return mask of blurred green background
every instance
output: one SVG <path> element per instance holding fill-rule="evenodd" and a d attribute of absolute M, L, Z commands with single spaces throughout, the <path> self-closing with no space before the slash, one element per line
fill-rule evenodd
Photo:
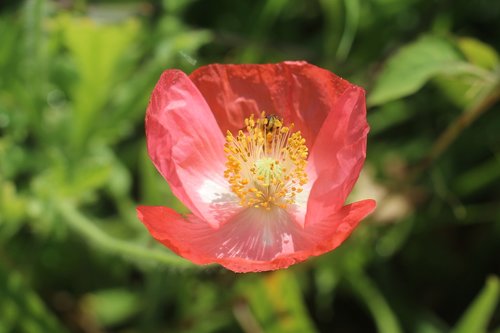
<path fill-rule="evenodd" d="M 500 178 L 500 63 L 500 0 L 340 0 L 204 1 L 200 0 L 128 1 L 44 0 L 4 1 L 0 2 L 0 332 L 370 332 L 463 333 L 500 332 L 500 312 L 497 306 L 500 290 Z M 375 198 L 379 207 L 338 250 L 285 270 L 269 273 L 238 275 L 216 266 L 200 269 L 155 243 L 135 215 L 136 204 L 166 205 L 185 212 L 154 168 L 146 155 L 143 121 L 149 94 L 164 68 L 180 68 L 187 72 L 207 63 L 260 63 L 303 59 L 322 66 L 368 89 L 368 116 L 371 127 L 367 163 L 351 199 Z"/>

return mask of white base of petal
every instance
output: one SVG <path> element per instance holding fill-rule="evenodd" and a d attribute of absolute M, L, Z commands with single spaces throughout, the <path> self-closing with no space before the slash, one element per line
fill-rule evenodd
<path fill-rule="evenodd" d="M 274 207 L 269 210 L 257 208 L 248 208 L 244 210 L 229 221 L 218 230 L 219 237 L 223 240 L 216 252 L 217 259 L 232 257 L 245 258 L 250 260 L 263 261 L 271 260 L 283 254 L 290 254 L 304 247 L 305 240 L 301 233 L 301 229 L 285 209 Z"/>

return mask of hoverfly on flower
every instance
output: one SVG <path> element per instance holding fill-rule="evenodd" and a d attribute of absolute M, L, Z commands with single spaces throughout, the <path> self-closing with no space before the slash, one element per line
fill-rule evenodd
<path fill-rule="evenodd" d="M 283 119 L 278 116 L 274 114 L 270 114 L 265 116 L 266 120 L 266 123 L 265 123 L 267 131 L 271 132 L 275 130 L 276 129 L 280 129 L 283 124 Z"/>

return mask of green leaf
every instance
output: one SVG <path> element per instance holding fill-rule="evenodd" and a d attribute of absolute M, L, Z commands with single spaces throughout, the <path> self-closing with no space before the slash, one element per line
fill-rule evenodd
<path fill-rule="evenodd" d="M 492 276 L 487 279 L 485 286 L 478 295 L 463 315 L 452 332 L 455 333 L 486 333 L 488 324 L 492 316 L 497 305 L 500 294 L 500 282 L 497 276 Z"/>
<path fill-rule="evenodd" d="M 352 46 L 358 27 L 359 23 L 360 9 L 361 5 L 359 0 L 344 0 L 345 14 L 345 25 L 343 33 L 338 46 L 337 53 L 337 58 L 343 62 L 348 56 Z"/>
<path fill-rule="evenodd" d="M 422 323 L 418 323 L 418 325 L 416 328 L 416 333 L 443 333 L 446 331 L 444 331 L 439 328 L 435 327 L 432 323 L 426 322 L 420 322 Z"/>
<path fill-rule="evenodd" d="M 396 315 L 392 310 L 382 294 L 374 283 L 362 272 L 357 272 L 353 270 L 348 274 L 347 278 L 354 292 L 367 307 L 374 319 L 379 333 L 400 333 L 402 330 L 398 322 Z"/>
<path fill-rule="evenodd" d="M 459 194 L 464 195 L 469 195 L 481 189 L 485 188 L 494 184 L 500 177 L 500 160 L 497 158 L 492 158 L 483 163 L 479 165 L 469 169 L 465 172 L 457 177 L 454 181 L 454 187 Z"/>
<path fill-rule="evenodd" d="M 235 313 L 241 325 L 246 325 L 258 324 L 261 327 L 263 332 L 297 332 L 304 333 L 316 331 L 312 321 L 307 314 L 307 310 L 303 302 L 300 288 L 297 281 L 292 273 L 288 271 L 277 271 L 270 274 L 263 275 L 258 277 L 254 276 L 244 280 L 239 286 L 247 303 L 242 303 L 236 306 Z M 246 308 L 248 303 L 250 309 Z M 251 327 L 244 327 L 248 329 Z"/>
<path fill-rule="evenodd" d="M 494 69 L 499 63 L 499 56 L 497 52 L 491 46 L 480 41 L 474 38 L 468 37 L 461 37 L 463 38 L 458 38 L 457 42 L 458 46 L 465 56 L 469 62 L 473 64 L 489 70 Z"/>
<path fill-rule="evenodd" d="M 252 27 L 252 31 L 251 33 L 253 42 L 247 44 L 239 58 L 241 62 L 246 63 L 256 62 L 260 58 L 262 57 L 263 51 L 263 43 L 268 37 L 268 33 L 272 28 L 273 25 L 290 2 L 285 0 L 270 0 L 265 2 L 259 15 L 255 18 L 255 22 Z"/>
<path fill-rule="evenodd" d="M 51 167 L 47 169 L 36 178 L 33 183 L 33 188 L 39 197 L 58 198 L 75 198 L 80 200 L 88 197 L 94 194 L 96 190 L 110 182 L 111 175 L 113 171 L 112 158 L 109 152 L 104 149 L 99 152 L 80 159 L 77 165 L 68 164 L 62 154 L 54 154 Z"/>
<path fill-rule="evenodd" d="M 1 293 L 0 300 L 0 332 L 25 332 L 40 333 L 49 332 L 58 333 L 66 331 L 51 312 L 47 308 L 43 302 L 24 280 L 21 274 L 11 269 L 7 269 L 0 264 L 0 289 Z"/>
<path fill-rule="evenodd" d="M 131 19 L 119 24 L 101 24 L 87 18 L 78 18 L 67 15 L 60 15 L 56 20 L 62 32 L 63 42 L 74 61 L 79 78 L 71 91 L 75 114 L 74 123 L 76 127 L 72 134 L 77 145 L 85 141 L 95 115 L 104 107 L 109 98 L 109 94 L 116 80 L 115 76 L 124 71 L 120 67 L 121 61 L 139 32 L 140 26 L 137 20 Z"/>
<path fill-rule="evenodd" d="M 469 107 L 474 104 L 483 92 L 491 87 L 493 81 L 489 78 L 487 73 L 482 73 L 480 72 L 474 73 L 468 72 L 470 73 L 463 73 L 456 75 L 439 75 L 434 81 L 441 90 L 454 104 L 463 109 Z M 480 69 L 476 67 L 470 67 L 471 70 Z"/>
<path fill-rule="evenodd" d="M 213 305 L 218 304 L 228 304 L 232 296 L 230 287 L 222 291 L 215 281 L 208 281 L 206 280 L 201 283 L 199 277 L 186 275 L 182 277 L 182 281 L 177 281 L 176 288 L 170 291 L 175 293 L 177 318 L 179 324 L 189 322 L 189 327 L 183 326 L 182 333 L 208 333 L 224 331 L 223 327 L 228 325 L 229 321 L 234 321 L 231 316 L 228 316 L 226 311 L 231 309 L 228 305 L 222 309 Z M 158 290 L 164 294 L 163 289 Z"/>
<path fill-rule="evenodd" d="M 14 24 L 15 20 L 11 17 L 0 17 L 0 31 L 2 31 L 2 46 L 0 49 L 0 66 L 1 72 L 5 75 L 0 76 L 0 86 L 7 86 L 9 82 L 8 76 L 5 74 L 12 70 L 12 68 L 16 61 L 20 61 L 16 57 L 19 46 L 18 44 L 21 34 L 21 30 L 18 26 Z"/>
<path fill-rule="evenodd" d="M 25 218 L 28 204 L 26 198 L 20 195 L 19 194 L 15 185 L 11 182 L 5 181 L 0 176 L 0 242 L 7 240 L 16 233 L 18 229 L 22 226 L 23 218 Z"/>
<path fill-rule="evenodd" d="M 423 37 L 412 43 L 404 47 L 391 58 L 388 61 L 385 67 L 377 80 L 373 89 L 368 97 L 368 101 L 369 105 L 377 105 L 385 103 L 389 101 L 404 97 L 416 92 L 430 79 L 440 74 L 451 74 L 465 71 L 462 66 L 467 65 L 460 53 L 451 42 L 446 39 L 429 35 Z"/>
<path fill-rule="evenodd" d="M 112 158 L 109 152 L 103 151 L 101 153 L 93 156 L 90 156 L 86 159 L 81 158 L 80 163 L 74 170 L 68 170 L 68 179 L 65 180 L 65 189 L 69 195 L 76 197 L 86 192 L 90 192 L 94 191 L 110 181 L 111 175 L 113 171 Z"/>
<path fill-rule="evenodd" d="M 490 46 L 472 38 L 459 38 L 457 41 L 457 46 L 462 52 L 468 61 L 467 66 L 457 66 L 464 71 L 454 75 L 440 75 L 436 78 L 435 82 L 448 98 L 456 105 L 461 108 L 466 108 L 471 107 L 484 92 L 492 88 L 497 80 L 493 71 L 498 65 L 498 54 Z"/>
<path fill-rule="evenodd" d="M 414 109 L 409 108 L 407 104 L 400 100 L 397 100 L 390 102 L 383 105 L 379 108 L 367 114 L 371 135 L 375 135 L 408 121 L 414 117 L 416 113 Z"/>
<path fill-rule="evenodd" d="M 92 293 L 84 298 L 83 302 L 83 306 L 88 313 L 91 313 L 96 320 L 100 325 L 105 327 L 120 324 L 135 314 L 140 311 L 140 299 L 138 295 L 124 289 L 108 289 Z"/>

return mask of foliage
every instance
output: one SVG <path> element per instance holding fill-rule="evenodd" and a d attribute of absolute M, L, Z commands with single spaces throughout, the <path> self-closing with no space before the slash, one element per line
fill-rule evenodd
<path fill-rule="evenodd" d="M 500 3 L 491 0 L 440 2 L 422 0 L 216 1 L 73 1 L 27 0 L 0 4 L 0 302 L 0 332 L 380 332 L 500 332 L 498 255 L 500 251 L 500 112 L 500 72 L 499 59 Z M 367 164 L 352 197 L 377 199 L 377 212 L 338 250 L 287 270 L 260 274 L 236 275 L 217 267 L 197 267 L 153 242 L 135 215 L 136 204 L 166 205 L 185 212 L 146 157 L 143 127 L 143 118 L 149 95 L 163 69 L 178 67 L 188 72 L 205 63 L 275 62 L 287 59 L 304 59 L 332 70 L 368 89 L 370 133 Z"/>

